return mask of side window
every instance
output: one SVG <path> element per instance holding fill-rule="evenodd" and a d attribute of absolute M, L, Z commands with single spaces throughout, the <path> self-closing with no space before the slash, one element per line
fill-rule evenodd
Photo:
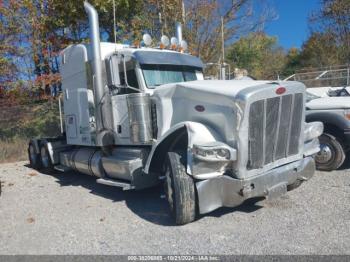
<path fill-rule="evenodd" d="M 119 64 L 120 73 L 119 71 L 120 81 L 121 85 L 126 86 L 126 82 L 127 82 L 128 86 L 138 89 L 139 89 L 139 85 L 138 83 L 135 69 L 136 65 L 135 61 L 132 57 L 125 56 L 125 60 L 126 72 L 127 81 L 125 81 L 124 66 L 123 58 Z M 127 88 L 122 88 L 120 94 L 138 93 L 137 92 L 139 91 L 125 87 Z"/>

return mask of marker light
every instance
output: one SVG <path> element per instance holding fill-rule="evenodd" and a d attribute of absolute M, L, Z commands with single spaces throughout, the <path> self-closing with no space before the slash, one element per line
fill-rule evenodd
<path fill-rule="evenodd" d="M 133 42 L 133 46 L 139 48 L 141 45 L 140 41 L 136 40 Z"/>
<path fill-rule="evenodd" d="M 182 40 L 180 44 L 182 50 L 185 51 L 188 49 L 188 45 L 186 41 L 184 40 Z"/>
<path fill-rule="evenodd" d="M 146 46 L 150 46 L 152 43 L 152 39 L 150 35 L 148 34 L 144 34 L 143 37 L 143 42 L 144 42 Z"/>
<path fill-rule="evenodd" d="M 282 87 L 280 87 L 276 89 L 275 93 L 279 95 L 280 95 L 286 92 L 286 88 Z"/>
<path fill-rule="evenodd" d="M 162 35 L 161 40 L 161 45 L 165 48 L 169 46 L 170 42 L 169 38 L 165 35 Z"/>
<path fill-rule="evenodd" d="M 170 39 L 172 49 L 176 49 L 176 48 L 178 45 L 178 39 L 176 37 L 172 37 L 171 40 Z"/>

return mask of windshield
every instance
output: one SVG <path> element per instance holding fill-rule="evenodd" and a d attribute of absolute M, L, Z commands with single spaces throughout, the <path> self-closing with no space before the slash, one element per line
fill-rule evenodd
<path fill-rule="evenodd" d="M 154 88 L 157 86 L 170 83 L 174 83 L 190 81 L 199 80 L 198 74 L 202 75 L 202 69 L 196 67 L 176 65 L 161 65 L 145 64 L 141 64 L 141 67 L 147 87 L 150 88 Z"/>

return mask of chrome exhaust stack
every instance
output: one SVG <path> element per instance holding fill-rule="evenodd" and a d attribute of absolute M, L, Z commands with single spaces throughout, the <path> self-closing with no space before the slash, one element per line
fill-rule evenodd
<path fill-rule="evenodd" d="M 183 40 L 182 31 L 182 24 L 180 22 L 176 22 L 176 36 L 178 40 L 179 44 L 180 46 L 182 41 Z"/>
<path fill-rule="evenodd" d="M 96 146 L 102 146 L 112 144 L 111 137 L 109 134 L 110 116 L 111 112 L 109 112 L 110 108 L 107 107 L 107 103 L 103 101 L 104 97 L 105 89 L 103 82 L 102 69 L 101 48 L 100 41 L 99 18 L 96 10 L 91 4 L 84 0 L 84 8 L 88 16 L 89 22 L 90 38 L 90 42 L 92 58 L 93 82 L 94 100 L 95 108 L 96 130 Z"/>

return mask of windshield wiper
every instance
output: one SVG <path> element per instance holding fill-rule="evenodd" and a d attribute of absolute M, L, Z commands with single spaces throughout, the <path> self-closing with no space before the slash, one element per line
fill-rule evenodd
<path fill-rule="evenodd" d="M 149 88 L 153 88 L 164 84 L 154 84 L 156 85 L 149 86 Z"/>

